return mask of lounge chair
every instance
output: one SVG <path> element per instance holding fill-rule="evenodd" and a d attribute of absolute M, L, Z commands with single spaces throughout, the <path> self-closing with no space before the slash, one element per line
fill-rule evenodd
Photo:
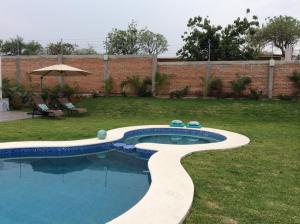
<path fill-rule="evenodd" d="M 65 109 L 69 112 L 71 113 L 74 112 L 80 114 L 86 113 L 87 111 L 87 109 L 85 108 L 81 108 L 75 107 L 70 101 L 69 102 L 67 98 L 59 98 L 58 101 L 64 109 Z"/>
<path fill-rule="evenodd" d="M 39 96 L 33 96 L 33 108 L 32 117 L 34 117 L 34 115 L 40 115 L 52 117 L 62 117 L 63 115 L 63 111 L 61 110 L 57 110 L 49 109 L 49 108 L 42 98 Z"/>

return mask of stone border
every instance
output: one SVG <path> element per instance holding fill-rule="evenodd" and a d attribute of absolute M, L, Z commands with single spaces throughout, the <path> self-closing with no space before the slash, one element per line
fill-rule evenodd
<path fill-rule="evenodd" d="M 191 178 L 181 165 L 180 160 L 191 153 L 210 150 L 221 150 L 234 148 L 246 145 L 250 142 L 249 138 L 239 134 L 223 130 L 207 128 L 201 128 L 201 130 L 217 133 L 227 137 L 224 141 L 214 143 L 187 145 L 173 145 L 165 144 L 145 143 L 137 144 L 136 147 L 142 150 L 147 150 L 158 151 L 149 160 L 148 165 L 152 181 L 149 189 L 145 196 L 134 206 L 126 212 L 109 222 L 111 224 L 137 224 L 141 223 L 146 224 L 156 224 L 160 223 L 167 224 L 177 224 L 182 223 L 191 208 L 194 192 L 194 186 Z M 119 128 L 108 131 L 106 140 L 100 140 L 96 138 L 83 140 L 69 141 L 40 141 L 20 142 L 0 143 L 0 150 L 33 148 L 40 147 L 44 148 L 55 147 L 72 147 L 85 146 L 106 143 L 110 143 L 122 139 L 125 133 L 133 130 L 153 128 L 165 128 L 170 126 L 164 125 L 149 125 L 145 126 L 136 126 Z"/>

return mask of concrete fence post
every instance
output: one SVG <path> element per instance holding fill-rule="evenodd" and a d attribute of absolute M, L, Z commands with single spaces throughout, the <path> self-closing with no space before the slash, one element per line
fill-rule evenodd
<path fill-rule="evenodd" d="M 152 62 L 152 95 L 155 96 L 156 94 L 156 80 L 157 66 L 158 62 L 157 61 L 157 55 L 153 55 Z"/>
<path fill-rule="evenodd" d="M 58 55 L 58 64 L 63 64 L 64 62 L 63 54 L 59 54 L 61 55 Z M 65 86 L 64 85 L 65 79 L 64 81 L 64 76 L 60 76 L 58 81 L 59 81 L 61 87 Z"/>
<path fill-rule="evenodd" d="M 106 87 L 106 81 L 109 80 L 109 55 L 105 54 L 106 55 L 103 55 L 104 66 L 103 67 L 103 81 L 104 89 L 104 93 L 105 95 L 109 94 L 105 91 Z"/>
<path fill-rule="evenodd" d="M 6 99 L 2 99 L 3 95 L 2 94 L 2 57 L 0 53 L 0 111 L 9 111 L 9 101 L 6 97 Z"/>
<path fill-rule="evenodd" d="M 2 57 L 0 54 L 0 100 L 1 100 L 3 96 L 2 93 Z"/>
<path fill-rule="evenodd" d="M 21 84 L 21 76 L 20 61 L 20 57 L 18 54 L 16 57 L 16 82 L 17 84 Z"/>
<path fill-rule="evenodd" d="M 209 61 L 207 61 L 206 66 L 206 72 L 204 80 L 204 85 L 203 96 L 206 97 L 207 97 L 208 93 L 208 86 L 209 80 L 211 76 L 211 62 Z"/>
<path fill-rule="evenodd" d="M 271 99 L 273 96 L 273 91 L 274 79 L 274 75 L 275 61 L 274 59 L 270 59 L 269 64 L 268 80 L 267 89 L 268 92 L 267 93 L 269 99 Z"/>

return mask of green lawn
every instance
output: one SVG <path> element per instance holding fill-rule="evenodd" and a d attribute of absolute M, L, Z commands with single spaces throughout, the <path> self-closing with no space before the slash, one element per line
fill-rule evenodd
<path fill-rule="evenodd" d="M 247 223 L 252 224 L 281 223 L 300 223 L 300 103 L 288 101 L 208 100 L 178 100 L 143 98 L 130 98 L 112 97 L 83 100 L 80 105 L 88 108 L 89 114 L 83 116 L 67 117 L 61 120 L 41 118 L 10 122 L 0 124 L 0 141 L 41 140 L 56 140 L 79 139 L 94 137 L 98 129 L 108 129 L 125 126 L 148 124 L 166 124 L 173 119 L 181 119 L 185 121 L 198 120 L 208 127 L 224 129 L 244 134 L 251 139 L 250 145 L 239 149 L 224 151 L 198 153 L 187 157 L 182 162 L 194 181 L 195 187 L 195 195 L 192 210 L 185 223 L 190 224 L 208 224 L 222 223 L 226 224 Z"/>

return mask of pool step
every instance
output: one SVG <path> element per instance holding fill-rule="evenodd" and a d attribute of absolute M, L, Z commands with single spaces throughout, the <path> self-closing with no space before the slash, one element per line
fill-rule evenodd
<path fill-rule="evenodd" d="M 115 149 L 121 152 L 130 153 L 136 153 L 138 157 L 145 159 L 149 159 L 156 151 L 150 150 L 140 149 L 135 147 L 135 145 L 128 145 L 124 143 L 120 142 L 116 142 L 118 143 L 114 143 L 113 145 Z"/>
<path fill-rule="evenodd" d="M 136 152 L 136 147 L 133 145 L 128 145 L 124 143 L 114 143 L 113 145 L 116 149 L 120 151 L 129 153 Z"/>
<path fill-rule="evenodd" d="M 117 142 L 118 143 L 114 143 L 113 146 L 115 148 L 118 150 L 124 149 L 122 148 L 125 146 L 127 145 L 125 143 Z"/>

